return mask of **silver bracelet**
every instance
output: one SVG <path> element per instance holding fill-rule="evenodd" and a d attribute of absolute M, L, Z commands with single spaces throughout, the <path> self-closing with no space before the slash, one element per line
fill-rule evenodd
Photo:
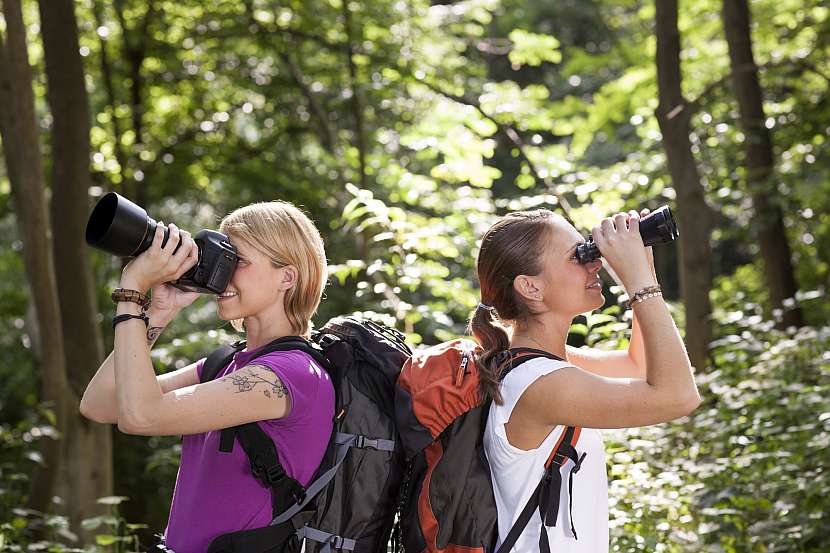
<path fill-rule="evenodd" d="M 629 308 L 630 308 L 637 304 L 641 303 L 649 298 L 658 297 L 658 296 L 662 297 L 662 291 L 653 291 L 636 297 L 628 302 Z"/>
<path fill-rule="evenodd" d="M 643 288 L 632 295 L 630 299 L 626 304 L 626 308 L 630 308 L 635 304 L 639 303 L 651 297 L 662 296 L 662 289 L 659 284 Z"/>

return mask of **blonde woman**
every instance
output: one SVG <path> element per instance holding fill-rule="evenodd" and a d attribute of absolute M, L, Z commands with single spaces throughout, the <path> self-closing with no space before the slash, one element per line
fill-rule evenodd
<path fill-rule="evenodd" d="M 471 319 L 471 330 L 484 351 L 479 359 L 483 394 L 493 399 L 484 436 L 484 448 L 490 465 L 497 507 L 500 543 L 513 543 L 513 552 L 607 553 L 609 546 L 607 482 L 602 437 L 596 429 L 635 427 L 667 421 L 691 413 L 700 401 L 683 342 L 660 294 L 650 252 L 639 234 L 639 213 L 619 213 L 592 230 L 594 241 L 633 299 L 634 322 L 629 350 L 612 352 L 565 347 L 569 328 L 575 316 L 603 306 L 600 260 L 581 265 L 575 251 L 585 240 L 571 224 L 548 210 L 510 213 L 492 226 L 483 237 L 477 265 L 482 300 Z M 546 474 L 548 457 L 568 427 L 582 427 L 571 456 L 559 469 L 563 487 L 549 491 L 561 499 L 540 505 L 519 537 L 508 533 Z M 507 372 L 513 350 L 543 353 Z M 545 511 L 546 525 L 542 525 L 541 511 Z"/>
<path fill-rule="evenodd" d="M 326 280 L 326 258 L 320 233 L 306 215 L 289 203 L 277 201 L 253 204 L 236 210 L 223 219 L 219 228 L 238 250 L 239 262 L 226 291 L 216 298 L 219 317 L 245 332 L 247 345 L 211 382 L 199 383 L 205 359 L 156 377 L 149 352 L 162 330 L 199 295 L 169 286 L 198 261 L 198 248 L 189 234 L 170 223 L 168 242 L 162 247 L 163 225 L 158 225 L 152 245 L 123 269 L 119 287 L 142 294 L 152 291 L 147 324 L 140 319 L 141 306 L 133 301 L 118 301 L 116 314 L 120 320 L 115 326 L 114 349 L 89 383 L 80 405 L 82 415 L 99 422 L 116 424 L 122 432 L 141 435 L 183 435 L 182 455 L 165 536 L 166 547 L 177 553 L 204 553 L 217 535 L 266 526 L 272 521 L 272 492 L 252 475 L 248 457 L 237 443 L 229 453 L 219 452 L 220 430 L 254 421 L 272 439 L 286 474 L 306 487 L 320 463 L 332 429 L 334 390 L 327 374 L 305 353 L 296 350 L 267 353 L 249 362 L 260 348 L 278 338 L 289 336 L 308 337 Z"/>

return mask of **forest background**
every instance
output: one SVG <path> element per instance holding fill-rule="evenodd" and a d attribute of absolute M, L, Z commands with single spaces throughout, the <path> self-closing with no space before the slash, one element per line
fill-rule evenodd
<path fill-rule="evenodd" d="M 240 0 L 2 0 L 0 34 L 0 125 L 3 160 L 0 173 L 0 551 L 134 550 L 165 525 L 179 454 L 179 439 L 133 437 L 82 419 L 77 410 L 80 394 L 112 343 L 110 294 L 124 261 L 88 248 L 81 238 L 90 208 L 103 192 L 116 191 L 145 207 L 151 216 L 189 229 L 214 228 L 223 214 L 248 202 L 281 198 L 304 207 L 324 233 L 332 276 L 315 323 L 352 311 L 396 326 L 415 344 L 431 344 L 464 334 L 467 317 L 479 300 L 473 265 L 480 235 L 498 216 L 512 210 L 546 206 L 566 216 L 585 232 L 612 212 L 671 204 L 682 234 L 676 244 L 655 248 L 659 277 L 688 346 L 705 402 L 693 415 L 673 423 L 606 433 L 613 551 L 830 551 L 830 478 L 826 464 L 830 433 L 830 315 L 827 299 L 830 253 L 830 8 L 820 0 L 581 1 L 473 0 L 442 3 L 423 0 Z M 157 370 L 182 366 L 235 335 L 217 319 L 211 298 L 203 298 L 173 323 L 152 353 Z M 574 323 L 569 343 L 604 348 L 626 347 L 630 317 L 620 305 L 624 291 L 606 277 L 606 306 Z"/>

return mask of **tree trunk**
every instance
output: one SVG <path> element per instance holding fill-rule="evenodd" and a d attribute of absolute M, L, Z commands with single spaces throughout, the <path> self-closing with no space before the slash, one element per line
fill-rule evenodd
<path fill-rule="evenodd" d="M 797 289 L 781 207 L 773 176 L 773 155 L 770 133 L 766 127 L 762 92 L 752 50 L 752 42 L 750 30 L 750 13 L 746 0 L 724 0 L 722 15 L 730 55 L 732 79 L 739 107 L 741 127 L 745 136 L 744 144 L 747 185 L 753 202 L 754 214 L 753 226 L 756 230 L 764 264 L 766 283 L 769 291 L 770 301 L 774 310 L 782 310 L 783 316 L 778 323 L 780 327 L 804 325 L 801 310 L 797 306 L 787 309 L 784 304 L 786 299 L 794 297 Z"/>
<path fill-rule="evenodd" d="M 56 417 L 56 428 L 61 436 L 65 435 L 68 412 L 77 411 L 77 399 L 68 385 L 65 370 L 64 344 L 61 329 L 60 311 L 52 250 L 52 237 L 47 208 L 32 85 L 32 73 L 27 56 L 27 49 L 20 0 L 4 0 L 3 8 L 6 25 L 6 45 L 0 44 L 0 77 L 2 81 L 0 103 L 3 114 L 0 120 L 4 149 L 23 247 L 24 262 L 36 313 L 40 347 L 36 353 L 40 363 L 40 374 L 42 381 L 42 399 L 50 401 Z M 62 473 L 61 440 L 50 440 L 43 441 L 44 463 L 33 478 L 29 499 L 30 508 L 49 512 L 56 483 Z"/>
<path fill-rule="evenodd" d="M 97 306 L 93 276 L 86 245 L 83 237 L 89 211 L 88 192 L 91 178 L 90 174 L 89 107 L 79 46 L 73 0 L 39 0 L 48 87 L 47 94 L 53 118 L 52 141 L 53 172 L 52 177 L 51 222 L 58 231 L 54 237 L 54 256 L 63 331 L 67 376 L 75 397 L 79 397 L 104 357 L 102 337 L 97 319 Z M 73 530 L 80 534 L 80 520 L 105 513 L 106 508 L 95 501 L 100 497 L 112 495 L 112 460 L 111 427 L 86 420 L 74 409 L 69 415 L 63 447 L 64 469 L 57 494 L 64 497 Z"/>
<path fill-rule="evenodd" d="M 698 368 L 707 366 L 708 350 L 711 334 L 709 291 L 711 287 L 711 253 L 710 242 L 711 218 L 689 139 L 691 110 L 681 91 L 680 36 L 677 24 L 677 0 L 657 0 L 656 8 L 657 53 L 656 57 L 659 103 L 656 114 L 660 126 L 669 169 L 676 193 L 676 213 L 680 234 L 679 238 L 680 282 L 686 317 L 685 341 L 692 364 Z"/>
<path fill-rule="evenodd" d="M 123 56 L 128 61 L 129 77 L 129 88 L 132 129 L 134 136 L 133 152 L 138 156 L 146 147 L 144 140 L 143 116 L 145 107 L 143 103 L 145 91 L 144 87 L 143 66 L 151 38 L 149 28 L 151 21 L 156 15 L 156 0 L 148 0 L 144 16 L 134 29 L 130 29 L 127 24 L 127 15 L 122 1 L 113 2 L 113 6 L 121 28 L 123 44 L 122 50 Z M 147 193 L 148 187 L 137 176 L 136 170 L 141 164 L 133 157 L 134 166 L 131 172 L 126 165 L 121 167 L 122 186 L 130 200 L 142 206 L 146 205 L 148 200 Z M 118 106 L 112 105 L 113 115 Z M 124 162 L 129 165 L 129 159 Z"/>
<path fill-rule="evenodd" d="M 347 44 L 347 63 L 349 74 L 350 87 L 352 92 L 351 104 L 355 122 L 355 146 L 357 150 L 360 186 L 364 189 L 368 188 L 366 160 L 366 149 L 364 122 L 364 115 L 359 81 L 356 64 L 354 58 L 354 45 L 355 41 L 351 9 L 348 1 L 343 1 L 342 8 Z"/>

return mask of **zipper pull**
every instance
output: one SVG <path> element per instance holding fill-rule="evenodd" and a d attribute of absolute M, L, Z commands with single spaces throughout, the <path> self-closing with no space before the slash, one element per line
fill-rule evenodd
<path fill-rule="evenodd" d="M 456 386 L 460 386 L 465 376 L 467 367 L 470 361 L 470 352 L 463 352 L 461 362 L 455 376 L 454 383 Z"/>

